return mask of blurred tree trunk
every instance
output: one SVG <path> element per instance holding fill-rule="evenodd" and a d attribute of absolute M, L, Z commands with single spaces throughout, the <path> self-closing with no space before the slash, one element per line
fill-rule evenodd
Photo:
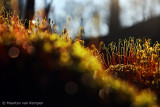
<path fill-rule="evenodd" d="M 28 20 L 32 20 L 34 15 L 34 10 L 35 0 L 27 0 L 26 2 L 26 6 L 24 18 Z M 29 23 L 25 23 L 25 27 L 28 28 Z"/>
<path fill-rule="evenodd" d="M 12 0 L 2 0 L 1 5 L 2 3 L 2 6 L 6 9 L 2 12 L 4 15 L 5 18 L 7 16 L 7 12 L 10 12 L 8 11 L 12 12 L 13 8 L 12 10 L 13 6 L 12 8 Z"/>
<path fill-rule="evenodd" d="M 19 6 L 19 1 L 17 0 L 13 0 L 11 1 L 12 3 L 12 11 L 17 11 L 18 12 L 19 11 L 18 4 Z"/>
<path fill-rule="evenodd" d="M 4 0 L 1 0 L 0 7 L 0 14 L 2 14 L 2 10 L 1 10 L 4 5 Z"/>
<path fill-rule="evenodd" d="M 146 7 L 146 3 L 147 5 L 146 0 L 142 0 L 141 3 L 142 1 L 142 12 L 144 22 L 146 19 L 146 12 L 145 14 Z M 153 0 L 152 1 L 153 3 Z"/>
<path fill-rule="evenodd" d="M 8 10 L 12 11 L 12 0 L 3 0 L 3 5 L 5 8 L 5 10 L 10 11 Z"/>
<path fill-rule="evenodd" d="M 5 7 L 5 9 L 7 12 L 10 11 L 12 12 L 17 11 L 18 13 L 19 10 L 18 5 L 18 3 L 19 5 L 18 0 L 0 0 L 0 9 L 1 9 L 3 8 L 1 7 Z M 0 10 L 0 14 L 1 14 L 1 10 Z"/>
<path fill-rule="evenodd" d="M 116 33 L 120 30 L 120 25 L 119 12 L 120 11 L 119 4 L 119 0 L 111 0 L 110 13 L 110 26 L 109 24 L 110 30 L 110 35 L 112 35 Z"/>
<path fill-rule="evenodd" d="M 19 4 L 18 5 L 20 14 L 19 12 L 19 14 L 20 18 L 24 19 L 25 9 L 24 11 L 25 7 L 24 0 L 18 0 Z"/>

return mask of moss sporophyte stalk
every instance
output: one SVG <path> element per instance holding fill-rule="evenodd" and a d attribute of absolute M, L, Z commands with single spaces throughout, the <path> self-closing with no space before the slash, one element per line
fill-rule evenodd
<path fill-rule="evenodd" d="M 125 79 L 126 80 L 137 85 L 138 85 L 139 88 L 155 88 L 159 87 L 159 73 L 160 67 L 159 69 L 160 63 L 159 65 L 160 57 L 159 59 L 160 44 L 157 42 L 151 46 L 151 41 L 150 39 L 142 41 L 141 39 L 136 39 L 136 42 L 133 37 L 130 37 L 129 40 L 123 39 L 125 40 L 121 40 L 120 38 L 118 45 L 115 45 L 117 44 L 113 42 L 108 45 L 108 47 L 106 47 L 103 43 L 101 46 L 101 56 L 104 62 L 104 64 L 106 68 L 106 72 L 110 73 L 116 77 L 117 78 Z"/>
<path fill-rule="evenodd" d="M 82 84 L 92 86 L 93 81 L 101 88 L 98 93 L 100 98 L 106 102 L 110 101 L 110 103 L 126 104 L 132 105 L 135 107 L 158 107 L 157 102 L 157 96 L 151 91 L 143 89 L 146 88 L 155 89 L 159 88 L 159 69 L 159 63 L 160 59 L 159 57 L 160 45 L 158 42 L 153 45 L 151 45 L 150 39 L 142 41 L 141 39 L 135 39 L 131 37 L 127 40 L 119 40 L 119 43 L 117 45 L 113 42 L 106 46 L 102 41 L 100 44 L 99 49 L 96 49 L 94 45 L 90 47 L 84 47 L 84 41 L 79 37 L 74 40 L 68 35 L 67 29 L 61 34 L 56 33 L 54 22 L 52 20 L 52 24 L 49 24 L 46 19 L 38 20 L 40 19 L 29 21 L 22 21 L 16 13 L 6 12 L 7 13 L 0 16 L 0 50 L 1 54 L 0 61 L 5 62 L 11 59 L 16 60 L 19 56 L 23 55 L 31 58 L 37 56 L 46 62 L 46 66 L 54 72 L 54 71 L 58 69 L 63 68 L 69 72 L 71 71 L 78 72 L 84 75 L 81 77 Z M 78 89 L 76 83 L 70 82 L 73 84 L 66 85 L 66 90 L 73 94 L 69 89 L 68 91 L 68 86 L 73 85 L 77 87 L 75 93 Z M 29 23 L 28 29 L 25 28 L 25 23 Z M 83 81 L 89 80 L 88 84 Z M 5 13 L 5 10 L 2 10 L 2 13 Z M 40 56 L 45 56 L 45 58 L 41 58 Z M 110 98 L 107 96 L 113 96 Z"/>

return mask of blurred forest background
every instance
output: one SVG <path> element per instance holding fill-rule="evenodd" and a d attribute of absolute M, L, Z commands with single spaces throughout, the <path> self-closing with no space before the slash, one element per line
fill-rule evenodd
<path fill-rule="evenodd" d="M 35 20 L 39 17 L 41 19 L 45 17 L 52 19 L 56 25 L 57 33 L 61 33 L 64 28 L 67 28 L 69 35 L 74 39 L 77 33 L 81 34 L 83 39 L 87 40 L 92 38 L 98 41 L 102 40 L 107 42 L 115 41 L 121 38 L 128 38 L 129 36 L 133 36 L 136 38 L 142 37 L 143 38 L 152 38 L 153 41 L 160 41 L 160 29 L 159 31 L 160 25 L 160 0 L 59 0 L 5 0 L 1 0 L 0 7 L 4 6 L 7 10 L 16 10 L 20 12 L 20 16 L 23 20 L 26 19 Z"/>

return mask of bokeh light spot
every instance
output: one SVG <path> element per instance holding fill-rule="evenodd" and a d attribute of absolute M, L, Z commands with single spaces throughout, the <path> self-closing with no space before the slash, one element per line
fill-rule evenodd
<path fill-rule="evenodd" d="M 109 95 L 109 89 L 107 88 L 102 88 L 102 90 L 101 88 L 99 92 L 99 96 L 101 99 L 105 99 L 107 96 L 108 93 Z"/>
<path fill-rule="evenodd" d="M 8 54 L 11 58 L 15 58 L 19 56 L 19 49 L 16 47 L 11 47 L 8 52 Z"/>
<path fill-rule="evenodd" d="M 47 52 L 51 52 L 52 46 L 49 42 L 48 42 L 44 44 L 44 50 Z"/>
<path fill-rule="evenodd" d="M 66 82 L 65 88 L 65 92 L 70 95 L 73 95 L 77 93 L 78 89 L 78 87 L 76 83 L 71 81 L 67 83 Z"/>
<path fill-rule="evenodd" d="M 84 74 L 81 79 L 81 83 L 86 86 L 89 85 L 91 85 L 93 81 L 93 77 L 89 74 Z"/>
<path fill-rule="evenodd" d="M 29 54 L 33 54 L 35 51 L 35 47 L 33 46 L 28 46 L 27 51 Z"/>

